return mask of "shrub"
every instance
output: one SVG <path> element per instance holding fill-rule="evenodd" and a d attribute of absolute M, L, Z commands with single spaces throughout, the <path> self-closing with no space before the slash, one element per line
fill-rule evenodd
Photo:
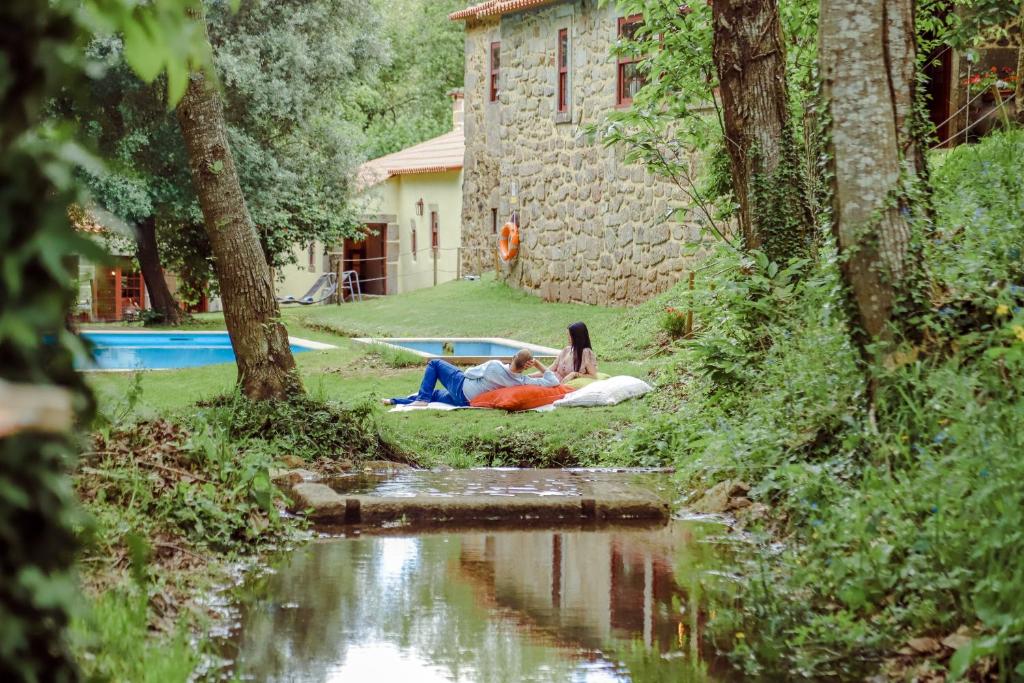
<path fill-rule="evenodd" d="M 1014 130 L 950 152 L 934 177 L 935 219 L 923 251 L 935 282 L 935 309 L 915 322 L 925 331 L 923 348 L 905 349 L 900 361 L 875 370 L 873 411 L 868 411 L 864 370 L 850 342 L 835 259 L 827 247 L 818 263 L 779 268 L 755 255 L 751 263 L 725 253 L 716 256 L 717 281 L 700 285 L 692 298 L 696 318 L 708 323 L 697 338 L 682 344 L 675 361 L 687 378 L 687 398 L 674 413 L 640 426 L 630 439 L 634 460 L 675 463 L 684 489 L 700 491 L 726 478 L 741 478 L 753 485 L 749 497 L 773 508 L 771 535 L 759 536 L 766 544 L 783 534 L 786 545 L 745 560 L 739 602 L 727 595 L 711 626 L 723 641 L 736 629 L 747 633 L 743 643 L 729 645 L 734 659 L 746 672 L 769 677 L 860 678 L 913 636 L 945 636 L 965 626 L 971 642 L 956 652 L 939 646 L 955 676 L 981 657 L 1008 679 L 1024 673 L 1024 486 L 1024 389 L 1024 239 L 1024 132 Z M 889 664 L 895 675 L 914 661 L 897 657 Z"/>
<path fill-rule="evenodd" d="M 662 315 L 661 322 L 661 329 L 673 340 L 682 338 L 688 335 L 687 316 L 685 312 L 679 310 L 674 307 L 667 307 Z"/>
<path fill-rule="evenodd" d="M 367 401 L 351 406 L 344 406 L 304 396 L 278 401 L 252 401 L 239 394 L 224 396 L 200 404 L 209 410 L 200 413 L 200 417 L 211 421 L 228 430 L 231 439 L 243 449 L 252 444 L 278 455 L 293 455 L 309 460 L 320 458 L 361 460 L 380 459 L 408 462 L 409 458 L 394 447 L 382 433 L 375 417 L 375 406 Z"/>

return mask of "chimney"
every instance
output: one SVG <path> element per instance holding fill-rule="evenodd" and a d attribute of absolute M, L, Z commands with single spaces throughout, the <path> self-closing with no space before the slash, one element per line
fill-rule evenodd
<path fill-rule="evenodd" d="M 464 126 L 464 91 L 460 88 L 451 90 L 447 93 L 452 99 L 452 116 L 453 130 L 461 130 Z"/>

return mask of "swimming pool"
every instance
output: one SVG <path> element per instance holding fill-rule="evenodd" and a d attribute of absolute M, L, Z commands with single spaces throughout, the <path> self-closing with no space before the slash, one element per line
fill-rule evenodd
<path fill-rule="evenodd" d="M 472 364 L 492 359 L 509 360 L 521 349 L 529 349 L 536 358 L 555 358 L 560 350 L 505 338 L 472 338 L 450 337 L 448 338 L 357 338 L 353 341 L 366 344 L 375 344 L 405 351 L 422 357 L 426 359 L 439 358 L 462 364 Z"/>
<path fill-rule="evenodd" d="M 82 370 L 117 371 L 173 369 L 234 362 L 235 358 L 227 332 L 159 332 L 137 331 L 126 332 L 84 331 L 81 336 L 93 345 L 91 359 L 80 359 L 78 366 Z M 334 348 L 330 345 L 289 337 L 292 353 L 298 353 L 311 350 Z"/>

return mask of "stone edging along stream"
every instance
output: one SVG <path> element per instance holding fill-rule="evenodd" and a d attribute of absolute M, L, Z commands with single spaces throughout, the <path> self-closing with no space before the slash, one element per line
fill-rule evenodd
<path fill-rule="evenodd" d="M 400 497 L 340 494 L 323 483 L 301 482 L 291 486 L 291 511 L 304 514 L 318 524 L 389 526 L 399 524 L 407 526 L 449 524 L 453 525 L 523 522 L 540 525 L 547 523 L 595 523 L 636 520 L 663 522 L 669 520 L 670 506 L 654 494 L 639 489 L 607 488 L 595 486 L 593 491 L 581 496 L 549 496 L 499 497 L 484 495 L 472 495 L 441 497 L 420 494 Z"/>

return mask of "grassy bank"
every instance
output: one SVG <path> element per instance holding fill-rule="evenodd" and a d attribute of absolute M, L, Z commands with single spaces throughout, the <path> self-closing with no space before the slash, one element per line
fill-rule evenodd
<path fill-rule="evenodd" d="M 487 278 L 483 281 L 451 283 L 407 294 L 350 304 L 286 310 L 283 317 L 291 335 L 335 345 L 336 349 L 296 353 L 296 360 L 308 393 L 315 398 L 352 404 L 415 392 L 423 369 L 419 362 L 405 367 L 405 359 L 393 358 L 354 342 L 346 335 L 441 336 L 503 336 L 554 347 L 564 346 L 566 325 L 581 319 L 589 325 L 602 372 L 648 377 L 660 367 L 661 360 L 652 356 L 659 316 L 642 314 L 662 307 L 660 300 L 634 309 L 547 303 Z M 381 413 L 380 423 L 391 441 L 425 467 L 444 463 L 451 466 L 508 465 L 536 466 L 611 463 L 624 433 L 643 419 L 658 396 L 605 408 L 518 414 L 490 411 Z M 103 405 L 112 408 L 122 403 L 130 388 L 137 385 L 138 394 L 124 417 L 148 418 L 193 412 L 196 402 L 231 391 L 236 376 L 233 363 L 170 371 L 135 373 L 96 373 L 88 379 Z M 180 329 L 223 329 L 220 314 L 205 314 Z"/>
<path fill-rule="evenodd" d="M 212 647 L 203 634 L 217 613 L 211 614 L 204 596 L 219 586 L 232 583 L 239 564 L 253 563 L 265 552 L 278 552 L 304 539 L 304 520 L 283 514 L 287 501 L 272 479 L 275 469 L 300 466 L 326 475 L 379 460 L 402 459 L 381 436 L 373 414 L 365 405 L 348 408 L 309 399 L 296 399 L 287 403 L 253 403 L 236 395 L 224 395 L 182 412 L 134 420 L 130 414 L 141 385 L 134 383 L 123 401 L 107 405 L 74 472 L 75 491 L 88 514 L 82 532 L 81 576 L 89 598 L 72 627 L 72 644 L 89 680 L 142 681 L 194 681 L 193 672 Z M 210 680 L 220 680 L 216 668 L 208 672 Z"/>

